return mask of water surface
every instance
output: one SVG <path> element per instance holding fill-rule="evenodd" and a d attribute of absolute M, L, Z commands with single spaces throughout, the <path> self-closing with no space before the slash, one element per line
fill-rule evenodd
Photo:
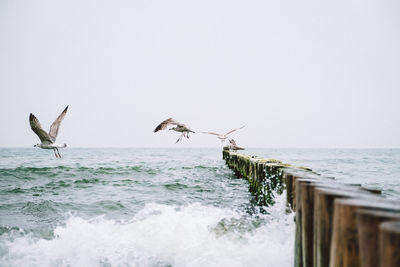
<path fill-rule="evenodd" d="M 293 266 L 294 216 L 285 212 L 284 196 L 277 196 L 277 203 L 261 212 L 248 190 L 248 183 L 244 180 L 235 178 L 223 161 L 221 149 L 85 149 L 69 148 L 62 151 L 63 159 L 56 159 L 50 150 L 28 149 L 0 149 L 0 266 Z M 285 162 L 310 167 L 320 173 L 342 180 L 380 188 L 387 197 L 399 197 L 400 150 L 342 150 L 282 149 L 248 149 L 246 153 L 279 159 Z"/>

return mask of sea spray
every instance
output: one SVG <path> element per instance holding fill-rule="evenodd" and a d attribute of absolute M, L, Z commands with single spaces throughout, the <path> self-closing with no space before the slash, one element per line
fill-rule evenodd
<path fill-rule="evenodd" d="M 35 238 L 30 234 L 7 241 L 8 252 L 0 260 L 0 265 L 21 266 L 291 266 L 293 261 L 292 256 L 293 242 L 294 227 L 292 214 L 285 214 L 284 198 L 279 197 L 277 204 L 267 209 L 267 214 L 257 214 L 251 215 L 229 209 L 195 203 L 183 206 L 174 206 L 151 203 L 147 205 L 132 218 L 126 221 L 107 219 L 103 216 L 87 219 L 70 215 L 64 224 L 57 226 L 54 230 L 54 237 L 49 240 Z"/>

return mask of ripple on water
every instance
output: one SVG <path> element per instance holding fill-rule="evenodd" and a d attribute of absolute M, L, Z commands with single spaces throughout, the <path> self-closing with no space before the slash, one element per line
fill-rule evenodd
<path fill-rule="evenodd" d="M 57 213 L 61 211 L 58 204 L 53 201 L 49 200 L 42 200 L 44 201 L 32 202 L 30 201 L 25 204 L 21 209 L 22 212 L 28 214 L 34 215 L 39 217 L 45 215 Z"/>
<path fill-rule="evenodd" d="M 185 184 L 177 182 L 176 183 L 172 183 L 164 184 L 163 186 L 169 190 L 180 190 L 184 189 L 189 188 L 189 186 Z"/>
<path fill-rule="evenodd" d="M 8 194 L 21 194 L 26 193 L 27 190 L 17 187 L 18 188 L 14 188 L 9 190 L 5 190 L 5 193 Z"/>
<path fill-rule="evenodd" d="M 84 178 L 74 181 L 74 184 L 94 184 L 99 183 L 100 180 L 97 178 Z"/>

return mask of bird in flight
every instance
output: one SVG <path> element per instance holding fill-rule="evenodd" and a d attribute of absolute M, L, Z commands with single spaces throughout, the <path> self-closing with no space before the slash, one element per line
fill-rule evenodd
<path fill-rule="evenodd" d="M 177 143 L 182 140 L 183 137 L 189 138 L 189 133 L 196 133 L 193 131 L 188 127 L 184 124 L 182 124 L 178 122 L 172 118 L 169 118 L 160 123 L 154 130 L 154 133 L 161 130 L 165 130 L 168 126 L 169 125 L 175 125 L 175 127 L 169 128 L 169 130 L 173 130 L 177 132 L 180 132 L 181 134 L 177 141 L 174 143 Z"/>
<path fill-rule="evenodd" d="M 242 127 L 237 128 L 230 131 L 224 134 L 221 134 L 213 132 L 202 132 L 200 133 L 214 135 L 222 141 L 220 142 L 224 142 L 228 137 L 228 135 L 236 131 L 245 127 L 246 126 L 242 126 Z"/>
<path fill-rule="evenodd" d="M 229 149 L 236 150 L 234 151 L 239 150 L 244 150 L 244 148 L 237 146 L 236 141 L 235 143 L 234 139 L 228 139 L 231 145 L 230 144 Z"/>
<path fill-rule="evenodd" d="M 29 120 L 31 128 L 36 134 L 40 139 L 41 143 L 39 144 L 34 145 L 34 147 L 38 147 L 44 149 L 53 149 L 53 150 L 55 154 L 56 158 L 61 158 L 61 156 L 58 150 L 58 148 L 64 148 L 68 145 L 64 144 L 66 143 L 62 144 L 55 143 L 59 128 L 59 127 L 67 112 L 68 108 L 68 105 L 63 111 L 51 125 L 50 128 L 49 133 L 43 130 L 38 119 L 31 113 L 30 112 Z"/>

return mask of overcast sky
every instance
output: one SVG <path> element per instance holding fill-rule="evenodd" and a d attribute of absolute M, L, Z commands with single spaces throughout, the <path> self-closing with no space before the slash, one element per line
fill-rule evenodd
<path fill-rule="evenodd" d="M 203 0 L 199 1 L 177 0 L 116 0 L 108 1 L 70 0 L 66 1 L 44 0 L 29 1 L 0 0 L 0 147 L 30 147 L 40 141 L 30 128 L 28 120 L 30 111 L 37 116 L 46 131 L 66 105 L 70 107 L 60 129 L 58 141 L 73 147 L 155 147 L 222 146 L 214 136 L 195 134 L 188 140 L 174 144 L 179 134 L 171 131 L 153 132 L 158 123 L 170 116 L 196 130 L 224 132 L 243 125 L 247 126 L 232 136 L 238 144 L 247 147 L 400 147 L 400 2 L 377 0 L 301 1 Z"/>

